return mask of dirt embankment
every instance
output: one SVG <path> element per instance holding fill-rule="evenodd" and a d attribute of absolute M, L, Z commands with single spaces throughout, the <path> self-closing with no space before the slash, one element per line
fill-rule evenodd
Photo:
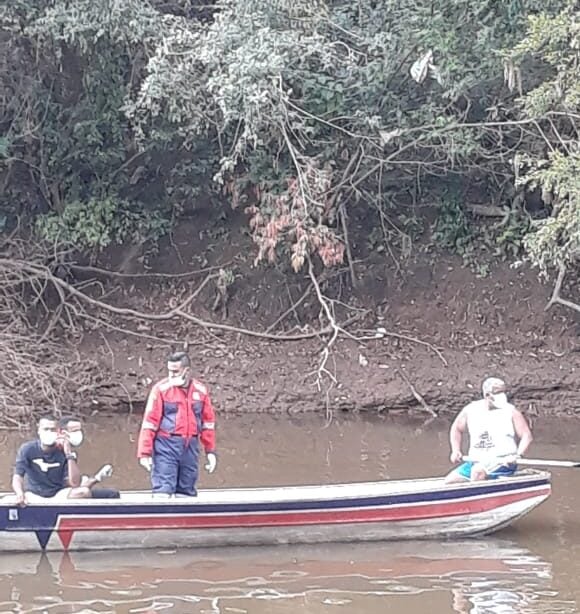
<path fill-rule="evenodd" d="M 165 357 L 171 346 L 187 342 L 196 372 L 211 388 L 215 404 L 221 412 L 388 411 L 453 412 L 478 395 L 482 378 L 496 374 L 508 380 L 516 403 L 531 415 L 550 413 L 580 413 L 580 320 L 577 314 L 560 306 L 544 311 L 552 287 L 539 282 L 535 273 L 523 268 L 492 266 L 490 275 L 479 279 L 456 258 L 419 250 L 399 273 L 391 257 L 366 251 L 364 238 L 354 245 L 358 288 L 350 289 L 348 269 L 331 273 L 321 287 L 335 302 L 337 320 L 356 318 L 347 328 L 350 336 L 339 336 L 326 362 L 327 374 L 317 377 L 322 351 L 329 336 L 287 341 L 254 337 L 233 331 L 209 330 L 183 318 L 158 322 L 144 318 L 137 324 L 139 335 L 124 333 L 124 319 L 116 320 L 117 330 L 101 326 L 85 332 L 80 348 L 83 355 L 98 359 L 104 386 L 85 401 L 95 407 L 141 411 L 151 381 L 163 375 Z M 191 276 L 172 276 L 219 265 L 236 275 L 228 290 L 227 310 L 214 309 L 217 293 L 215 281 L 208 283 L 186 310 L 189 315 L 235 328 L 279 334 L 309 334 L 327 324 L 314 290 L 302 298 L 310 283 L 307 273 L 292 274 L 284 267 L 253 266 L 255 250 L 241 223 L 223 232 L 209 220 L 196 219 L 182 225 L 155 255 L 132 249 L 110 250 L 97 264 L 123 273 L 115 277 L 92 271 L 74 271 L 78 279 L 96 278 L 109 303 L 148 312 L 166 312 L 179 304 L 180 299 L 193 291 L 212 270 Z M 565 289 L 578 295 L 578 286 Z"/>

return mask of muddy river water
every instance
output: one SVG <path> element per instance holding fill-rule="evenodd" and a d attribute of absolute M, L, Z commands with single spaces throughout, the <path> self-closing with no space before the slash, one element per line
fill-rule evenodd
<path fill-rule="evenodd" d="M 448 613 L 476 614 L 580 613 L 580 469 L 561 469 L 553 472 L 553 496 L 527 517 L 493 537 L 457 542 L 384 543 L 357 545 L 334 544 L 321 546 L 168 551 L 133 551 L 35 555 L 0 555 L 0 612 L 63 614 L 122 613 L 291 613 L 429 614 Z M 375 417 L 336 417 L 328 426 L 323 418 L 296 416 L 231 417 L 219 421 L 219 467 L 212 477 L 202 473 L 200 487 L 295 484 L 428 476 L 448 471 L 447 422 Z M 95 417 L 87 427 L 80 460 L 84 472 L 96 471 L 105 461 L 116 466 L 110 484 L 121 488 L 148 487 L 148 477 L 135 461 L 135 436 L 139 425 L 135 419 Z M 580 419 L 535 420 L 533 457 L 580 458 Z M 8 490 L 14 453 L 27 434 L 4 432 L 0 468 L 0 489 Z"/>

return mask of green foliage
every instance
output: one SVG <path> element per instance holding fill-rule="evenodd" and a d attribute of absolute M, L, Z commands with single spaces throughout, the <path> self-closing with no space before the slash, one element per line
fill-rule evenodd
<path fill-rule="evenodd" d="M 533 221 L 530 233 L 524 241 L 531 262 L 544 273 L 561 265 L 572 266 L 580 262 L 580 148 L 578 142 L 580 127 L 580 11 L 576 2 L 566 2 L 564 10 L 555 16 L 541 14 L 530 18 L 527 35 L 515 48 L 510 61 L 522 63 L 526 56 L 531 55 L 542 63 L 541 80 L 520 101 L 523 117 L 537 118 L 541 116 L 548 117 L 549 125 L 542 134 L 543 146 L 525 152 L 517 162 L 520 173 L 518 183 L 530 189 L 540 191 L 550 211 L 549 218 Z"/>
<path fill-rule="evenodd" d="M 433 225 L 431 237 L 435 245 L 462 257 L 464 264 L 470 268 L 481 278 L 489 274 L 490 266 L 494 260 L 512 260 L 521 256 L 531 223 L 528 215 L 517 209 L 507 213 L 505 218 L 498 222 L 490 223 L 484 220 L 477 225 L 471 216 L 467 215 L 460 199 L 455 194 L 448 194 L 442 199 L 436 220 Z"/>
<path fill-rule="evenodd" d="M 504 260 L 512 260 L 521 256 L 522 252 L 525 248 L 525 239 L 530 230 L 532 224 L 528 215 L 519 210 L 513 210 L 492 234 L 490 241 L 495 244 L 494 255 Z"/>
<path fill-rule="evenodd" d="M 224 151 L 215 180 L 226 188 L 235 204 L 243 197 L 258 200 L 250 211 L 261 256 L 273 257 L 278 241 L 289 241 L 300 254 L 318 252 L 321 245 L 340 242 L 333 225 L 336 216 L 337 192 L 343 190 L 342 175 L 354 153 L 363 146 L 363 154 L 353 173 L 374 179 L 377 156 L 387 159 L 391 167 L 401 164 L 417 165 L 417 175 L 446 172 L 451 166 L 457 174 L 480 165 L 501 166 L 501 157 L 490 151 L 490 139 L 477 128 L 456 128 L 467 117 L 481 121 L 500 96 L 501 57 L 496 52 L 524 29 L 526 15 L 541 8 L 551 8 L 559 3 L 516 0 L 497 3 L 460 0 L 336 3 L 281 0 L 275 3 L 264 0 L 223 0 L 213 22 L 207 24 L 175 22 L 168 25 L 162 42 L 148 64 L 146 78 L 128 111 L 141 138 L 146 141 L 161 118 L 168 118 L 188 141 L 216 134 Z M 409 64 L 428 48 L 433 54 L 437 78 L 424 87 L 408 80 Z M 379 142 L 384 134 L 391 135 L 382 148 Z M 319 189 L 327 183 L 324 195 Z"/>
<path fill-rule="evenodd" d="M 111 198 L 102 200 L 92 200 L 85 202 L 74 202 L 66 205 L 61 213 L 53 213 L 41 216 L 37 219 L 36 228 L 41 238 L 54 244 L 64 244 L 83 249 L 101 249 L 113 244 L 122 244 L 128 241 L 139 242 L 151 239 L 156 240 L 169 231 L 168 221 L 160 217 L 158 213 L 133 212 L 128 202 Z"/>
<path fill-rule="evenodd" d="M 532 188 L 539 187 L 554 200 L 549 218 L 533 222 L 532 231 L 525 239 L 525 244 L 532 262 L 543 272 L 562 265 L 575 265 L 580 257 L 580 153 L 574 152 L 567 155 L 559 152 L 554 152 L 549 155 L 548 159 L 526 174 L 524 181 Z"/>
<path fill-rule="evenodd" d="M 465 254 L 468 247 L 472 242 L 473 238 L 473 234 L 464 209 L 459 199 L 455 196 L 447 197 L 442 200 L 432 232 L 432 238 L 438 245 L 461 255 Z"/>
<path fill-rule="evenodd" d="M 43 151 L 46 161 L 44 172 L 47 176 L 58 180 L 59 190 L 65 199 L 74 200 L 112 191 L 120 187 L 121 182 L 115 180 L 119 175 L 112 175 L 122 164 L 126 156 L 125 140 L 128 128 L 127 121 L 121 110 L 124 99 L 124 74 L 126 67 L 118 65 L 115 50 L 99 44 L 92 52 L 95 56 L 91 60 L 94 71 L 84 74 L 83 85 L 78 102 L 72 108 L 56 100 L 47 106 L 43 135 Z"/>
<path fill-rule="evenodd" d="M 10 141 L 8 138 L 4 137 L 0 137 L 0 158 L 7 158 L 9 154 L 10 146 Z"/>
<path fill-rule="evenodd" d="M 160 232 L 202 196 L 220 189 L 232 205 L 246 205 L 259 258 L 274 259 L 285 252 L 297 269 L 314 253 L 328 266 L 340 262 L 344 252 L 339 206 L 368 207 L 378 192 L 403 190 L 418 182 L 436 195 L 435 184 L 453 175 L 463 186 L 476 178 L 498 194 L 516 181 L 550 194 L 549 217 L 531 224 L 514 209 L 500 226 L 476 228 L 462 200 L 446 197 L 433 230 L 434 241 L 471 259 L 475 243 L 502 257 L 515 257 L 524 244 L 532 261 L 543 269 L 576 259 L 578 237 L 577 148 L 580 92 L 578 48 L 580 16 L 575 2 L 559 0 L 413 0 L 334 2 L 315 0 L 223 0 L 196 13 L 188 3 L 132 0 L 18 0 L 0 8 L 0 31 L 8 51 L 0 60 L 0 86 L 10 94 L 0 99 L 0 178 L 7 187 L 2 200 L 21 211 L 51 211 L 37 222 L 42 235 L 91 247 Z M 421 78 L 410 77 L 412 67 L 427 58 Z M 501 81 L 503 67 L 510 87 L 519 89 L 517 101 Z"/>
<path fill-rule="evenodd" d="M 206 160 L 192 162 L 186 151 L 176 163 L 167 168 L 173 156 L 166 153 L 181 146 L 172 130 L 170 134 L 162 124 L 154 137 L 142 150 L 138 150 L 124 106 L 131 89 L 137 83 L 148 47 L 162 35 L 164 23 L 172 21 L 145 3 L 129 0 L 110 0 L 69 2 L 57 0 L 48 4 L 23 0 L 6 8 L 0 16 L 0 26 L 10 38 L 10 65 L 0 76 L 6 90 L 14 92 L 12 97 L 0 99 L 0 120 L 10 128 L 0 142 L 0 178 L 3 172 L 9 179 L 1 204 L 7 213 L 18 214 L 50 210 L 54 213 L 39 220 L 38 228 L 51 238 L 60 237 L 70 243 L 78 240 L 77 247 L 102 246 L 122 236 L 128 241 L 142 233 L 136 230 L 148 216 L 133 213 L 145 209 L 153 212 L 152 223 L 162 217 L 171 218 L 173 208 L 179 213 L 199 194 L 199 176 L 208 175 Z M 89 220 L 100 221 L 96 226 L 81 228 L 79 219 Z M 37 47 L 40 51 L 31 56 L 27 50 Z M 108 230 L 102 224 L 112 224 Z"/>

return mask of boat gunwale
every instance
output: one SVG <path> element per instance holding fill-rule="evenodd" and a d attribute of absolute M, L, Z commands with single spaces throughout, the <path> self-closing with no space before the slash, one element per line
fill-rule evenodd
<path fill-rule="evenodd" d="M 517 486 L 522 483 L 537 482 L 526 487 L 530 490 L 544 484 L 551 485 L 551 473 L 543 470 L 526 469 L 520 473 L 498 479 L 473 482 L 445 483 L 443 478 L 436 477 L 412 479 L 350 482 L 346 483 L 292 485 L 257 487 L 214 488 L 200 490 L 197 497 L 179 497 L 163 499 L 153 497 L 150 490 L 121 491 L 121 499 L 86 499 L 48 500 L 28 503 L 27 508 L 95 508 L 149 506 L 163 509 L 169 507 L 199 507 L 209 505 L 226 506 L 234 504 L 259 504 L 308 503 L 372 499 L 380 497 L 392 497 L 457 491 L 466 490 L 472 491 L 465 499 L 478 495 L 478 491 L 503 491 L 502 486 L 506 484 Z M 3 501 L 1 497 L 8 493 L 0 493 L 0 509 L 15 508 L 15 502 Z M 294 496 L 285 496 L 272 500 L 272 493 L 281 494 L 292 493 Z M 377 492 L 361 492 L 363 488 L 376 489 Z M 235 500 L 225 500 L 226 495 L 239 497 Z M 416 488 L 402 488 L 415 483 Z M 401 489 L 397 490 L 392 489 L 400 485 Z M 344 494 L 335 493 L 343 489 Z M 131 497 L 123 499 L 123 494 Z M 359 492 L 350 492 L 356 488 Z M 304 494 L 302 498 L 295 496 Z"/>

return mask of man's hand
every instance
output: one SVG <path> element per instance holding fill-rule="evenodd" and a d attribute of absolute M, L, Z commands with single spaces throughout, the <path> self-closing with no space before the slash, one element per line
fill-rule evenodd
<path fill-rule="evenodd" d="M 94 478 L 97 482 L 101 482 L 104 479 L 112 476 L 113 472 L 113 468 L 112 465 L 108 464 L 106 465 L 105 465 L 95 474 Z"/>
<path fill-rule="evenodd" d="M 20 493 L 16 493 L 15 497 L 15 501 L 18 506 L 23 507 L 27 506 L 29 504 L 28 503 L 25 491 Z"/>
<path fill-rule="evenodd" d="M 149 456 L 144 456 L 146 457 L 142 457 L 139 459 L 139 463 L 146 471 L 151 472 L 153 464 L 152 458 Z"/>
<path fill-rule="evenodd" d="M 450 461 L 453 463 L 457 463 L 461 462 L 463 457 L 461 451 L 459 450 L 453 450 L 451 453 L 450 457 Z"/>
<path fill-rule="evenodd" d="M 59 436 L 58 440 L 61 444 L 62 446 L 63 452 L 67 455 L 71 454 L 72 450 L 72 447 L 69 438 L 68 433 L 61 433 Z"/>
<path fill-rule="evenodd" d="M 205 468 L 210 474 L 214 472 L 216 468 L 217 464 L 217 457 L 215 453 L 211 452 L 207 453 L 207 462 L 205 466 Z"/>

